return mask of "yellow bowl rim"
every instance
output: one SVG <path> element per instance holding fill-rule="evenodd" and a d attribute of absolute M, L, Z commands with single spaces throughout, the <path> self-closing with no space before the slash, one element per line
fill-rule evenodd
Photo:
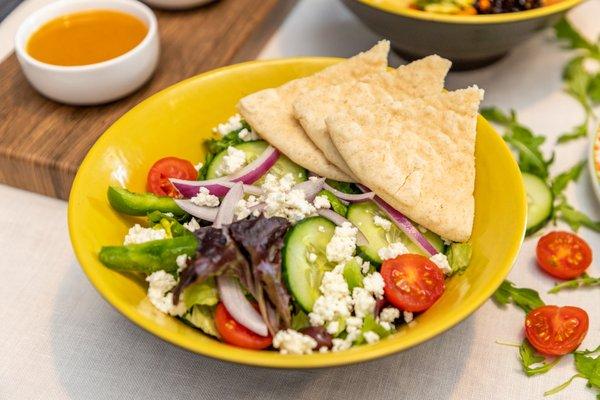
<path fill-rule="evenodd" d="M 368 6 L 390 13 L 405 17 L 433 22 L 449 23 L 454 24 L 471 24 L 475 25 L 484 24 L 494 24 L 507 23 L 528 20 L 547 16 L 565 11 L 575 6 L 584 0 L 563 0 L 557 3 L 550 5 L 530 10 L 509 13 L 486 15 L 461 15 L 441 14 L 412 9 L 400 6 L 396 0 L 349 0 L 352 1 L 358 1 Z"/>
<path fill-rule="evenodd" d="M 517 205 L 520 212 L 516 217 L 523 223 L 519 241 L 515 242 L 508 252 L 504 254 L 503 268 L 498 269 L 495 278 L 491 280 L 487 290 L 482 291 L 472 302 L 466 305 L 455 314 L 456 318 L 452 321 L 439 325 L 421 337 L 380 348 L 362 347 L 363 351 L 356 352 L 350 351 L 325 354 L 299 355 L 282 355 L 278 353 L 243 349 L 231 346 L 231 351 L 221 351 L 214 347 L 195 348 L 187 343 L 179 343 L 164 332 L 159 326 L 143 317 L 137 312 L 131 309 L 109 290 L 105 290 L 103 282 L 93 273 L 93 268 L 82 263 L 85 246 L 74 233 L 76 221 L 74 199 L 84 188 L 78 172 L 74 180 L 69 198 L 67 218 L 71 243 L 80 266 L 94 287 L 104 299 L 120 313 L 139 327 L 167 342 L 191 352 L 219 360 L 250 366 L 283 369 L 301 369 L 333 367 L 364 362 L 388 356 L 413 347 L 426 341 L 448 330 L 468 317 L 489 299 L 511 270 L 520 250 L 525 233 L 526 210 L 527 206 L 524 185 L 520 185 L 520 193 L 514 193 L 522 201 Z M 296 57 L 278 59 L 249 61 L 219 68 L 185 79 L 158 92 L 139 103 L 127 112 L 144 106 L 145 102 L 154 101 L 168 95 L 168 92 L 209 76 L 252 65 L 267 65 L 285 63 L 291 64 L 302 63 L 321 63 L 325 61 L 340 61 L 337 57 Z M 99 138 L 88 152 L 77 171 L 85 170 L 93 158 L 92 156 L 110 136 L 104 135 L 122 118 L 128 113 L 125 113 L 110 126 Z M 499 142 L 501 149 L 512 161 L 517 172 L 518 165 L 500 135 L 494 135 L 492 140 Z M 489 124 L 483 117 L 479 116 L 478 123 Z M 327 357 L 331 355 L 335 353 L 335 357 Z"/>

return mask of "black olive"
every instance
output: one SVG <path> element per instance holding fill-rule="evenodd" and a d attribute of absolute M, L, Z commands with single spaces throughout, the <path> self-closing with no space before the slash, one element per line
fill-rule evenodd
<path fill-rule="evenodd" d="M 333 345 L 332 340 L 332 336 L 328 333 L 324 327 L 320 326 L 316 327 L 309 327 L 301 329 L 300 332 L 301 333 L 309 336 L 316 340 L 317 344 L 317 349 L 324 347 L 331 349 Z"/>

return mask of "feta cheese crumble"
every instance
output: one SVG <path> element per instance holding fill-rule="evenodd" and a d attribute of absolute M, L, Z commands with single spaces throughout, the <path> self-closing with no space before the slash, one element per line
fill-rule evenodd
<path fill-rule="evenodd" d="M 331 262 L 342 262 L 350 260 L 354 253 L 356 246 L 356 236 L 359 230 L 349 222 L 345 222 L 340 226 L 336 227 L 334 234 L 326 248 L 326 257 Z"/>
<path fill-rule="evenodd" d="M 204 163 L 200 162 L 198 163 L 195 165 L 194 164 L 194 169 L 195 167 L 196 171 L 200 171 L 201 168 L 202 170 L 203 164 Z"/>
<path fill-rule="evenodd" d="M 139 244 L 151 241 L 158 240 L 166 239 L 167 235 L 166 231 L 162 229 L 145 228 L 138 224 L 136 224 L 130 228 L 127 234 L 124 239 L 124 245 Z"/>
<path fill-rule="evenodd" d="M 388 231 L 391 229 L 392 223 L 391 221 L 385 218 L 383 218 L 378 215 L 374 215 L 373 219 L 375 225 L 380 227 L 386 231 Z"/>
<path fill-rule="evenodd" d="M 441 253 L 438 253 L 428 258 L 434 263 L 442 270 L 444 274 L 449 275 L 453 272 L 450 266 L 448 261 L 447 256 Z"/>
<path fill-rule="evenodd" d="M 234 209 L 234 213 L 238 221 L 244 219 L 250 215 L 256 213 L 256 217 L 260 212 L 259 210 L 252 211 L 252 207 L 254 207 L 259 204 L 257 197 L 253 195 L 249 195 L 247 199 L 240 199 L 237 203 Z"/>
<path fill-rule="evenodd" d="M 366 289 L 359 287 L 355 287 L 352 293 L 352 297 L 354 308 L 354 313 L 356 317 L 363 318 L 369 314 L 373 314 L 374 312 L 376 301 L 371 294 Z"/>
<path fill-rule="evenodd" d="M 176 257 L 176 263 L 178 267 L 178 272 L 182 272 L 180 271 L 187 267 L 187 261 L 188 257 L 186 254 L 182 254 Z"/>
<path fill-rule="evenodd" d="M 363 335 L 367 343 L 370 344 L 377 342 L 381 339 L 380 338 L 378 334 L 372 331 L 368 331 L 363 334 Z"/>
<path fill-rule="evenodd" d="M 210 194 L 210 191 L 204 187 L 200 187 L 199 192 L 193 197 L 190 200 L 192 203 L 198 206 L 215 207 L 219 206 L 219 199 L 217 196 Z"/>
<path fill-rule="evenodd" d="M 379 318 L 379 324 L 385 329 L 389 330 L 393 329 L 393 322 L 400 317 L 400 311 L 396 308 L 392 307 L 388 307 L 383 309 L 380 313 Z"/>
<path fill-rule="evenodd" d="M 313 306 L 313 310 L 309 314 L 310 323 L 314 326 L 322 326 L 330 322 L 339 320 L 341 318 L 349 317 L 352 309 L 352 300 L 347 283 L 339 270 L 325 272 L 319 289 L 322 295 L 318 297 Z"/>
<path fill-rule="evenodd" d="M 404 244 L 400 242 L 392 243 L 386 247 L 379 249 L 378 253 L 379 257 L 383 260 L 391 259 L 395 258 L 400 255 L 408 253 L 408 250 Z"/>
<path fill-rule="evenodd" d="M 229 118 L 226 122 L 218 124 L 217 127 L 213 128 L 213 132 L 218 133 L 222 136 L 225 136 L 229 133 L 243 128 L 242 119 L 239 114 L 235 114 Z"/>
<path fill-rule="evenodd" d="M 176 286 L 177 282 L 174 277 L 163 270 L 160 270 L 149 275 L 146 279 L 149 284 L 147 295 L 150 302 L 161 312 L 174 316 L 182 316 L 186 311 L 185 303 L 181 300 L 176 307 L 173 303 L 173 293 L 168 293 Z"/>
<path fill-rule="evenodd" d="M 246 153 L 230 145 L 227 149 L 227 154 L 223 156 L 223 160 L 217 169 L 216 174 L 218 177 L 230 175 L 235 173 L 242 169 L 246 164 Z"/>
<path fill-rule="evenodd" d="M 183 224 L 184 228 L 185 228 L 191 232 L 193 233 L 194 232 L 199 229 L 200 229 L 200 226 L 198 222 L 195 218 L 192 217 L 190 221 Z"/>
<path fill-rule="evenodd" d="M 320 209 L 330 209 L 331 205 L 327 197 L 322 195 L 318 196 L 316 196 L 313 202 L 314 206 L 317 210 Z"/>
<path fill-rule="evenodd" d="M 384 288 L 385 284 L 382 275 L 378 272 L 374 272 L 369 274 L 363 278 L 363 286 L 365 290 L 366 290 L 376 298 L 378 299 L 382 299 L 384 294 Z"/>
<path fill-rule="evenodd" d="M 275 216 L 286 218 L 292 223 L 297 222 L 307 217 L 316 213 L 315 207 L 305 199 L 305 193 L 301 190 L 292 189 L 295 183 L 292 174 L 287 174 L 279 179 L 274 174 L 267 174 L 264 182 L 261 187 L 264 193 L 259 199 L 265 203 L 264 215 L 268 218 Z"/>
<path fill-rule="evenodd" d="M 248 130 L 247 128 L 242 128 L 238 134 L 238 137 L 242 140 L 247 142 L 248 141 L 258 140 L 259 138 L 257 134 L 252 130 Z"/>
<path fill-rule="evenodd" d="M 279 350 L 281 354 L 311 354 L 318 344 L 315 339 L 292 329 L 288 329 L 286 330 L 281 330 L 276 333 L 273 339 L 273 347 Z"/>
<path fill-rule="evenodd" d="M 407 311 L 403 311 L 403 315 L 404 321 L 408 324 L 410 324 L 413 320 L 414 316 L 412 312 Z"/>

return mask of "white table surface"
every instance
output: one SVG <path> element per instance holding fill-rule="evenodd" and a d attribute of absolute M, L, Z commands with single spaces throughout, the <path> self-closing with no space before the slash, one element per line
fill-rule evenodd
<path fill-rule="evenodd" d="M 67 203 L 0 185 L 0 399 L 157 399 L 180 398 L 220 399 L 266 398 L 333 399 L 541 399 L 543 392 L 562 382 L 574 373 L 571 358 L 565 359 L 547 374 L 528 379 L 520 370 L 516 349 L 495 344 L 496 340 L 519 342 L 522 336 L 523 313 L 511 307 L 501 311 L 491 300 L 464 322 L 439 337 L 406 352 L 369 363 L 333 369 L 305 371 L 279 371 L 238 366 L 204 358 L 170 345 L 135 326 L 104 302 L 82 273 L 71 249 L 67 230 Z M 549 148 L 557 135 L 580 122 L 581 112 L 576 103 L 561 92 L 560 71 L 569 54 L 561 50 L 548 31 L 525 44 L 495 65 L 475 72 L 454 73 L 449 76 L 448 87 L 457 88 L 476 83 L 487 90 L 485 104 L 517 109 L 523 122 L 548 136 Z M 302 0 L 262 53 L 262 58 L 302 55 L 352 55 L 371 46 L 377 39 L 335 0 Z M 591 325 L 583 347 L 600 345 L 600 290 L 582 290 L 542 296 L 548 303 L 583 306 L 590 313 Z M 554 281 L 538 271 L 532 258 L 536 240 L 527 240 L 509 278 L 518 284 L 547 291 Z M 11 38 L 20 20 L 31 10 L 51 0 L 29 0 L 0 25 L 0 58 L 10 51 Z M 571 14 L 572 21 L 588 35 L 594 37 L 600 32 L 600 0 L 591 0 Z M 593 196 L 587 170 L 578 185 L 569 191 L 572 202 L 596 219 L 600 219 L 600 208 Z M 563 170 L 586 155 L 586 142 L 582 140 L 558 148 L 554 171 Z M 577 379 L 568 389 L 550 399 L 593 399 L 595 394 Z M 600 254 L 600 235 L 582 229 L 581 233 Z M 590 270 L 591 275 L 600 275 L 600 264 L 597 260 Z"/>

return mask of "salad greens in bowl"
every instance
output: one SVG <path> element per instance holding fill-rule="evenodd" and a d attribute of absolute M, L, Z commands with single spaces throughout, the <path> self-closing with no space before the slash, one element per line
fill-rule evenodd
<path fill-rule="evenodd" d="M 75 179 L 69 203 L 69 229 L 75 253 L 90 281 L 109 303 L 136 324 L 163 339 L 196 353 L 237 363 L 280 368 L 308 368 L 341 365 L 378 358 L 414 346 L 445 331 L 468 316 L 492 295 L 509 271 L 519 249 L 525 229 L 526 201 L 520 171 L 503 141 L 483 118 L 475 114 L 481 93 L 477 88 L 414 99 L 402 99 L 403 110 L 413 106 L 412 118 L 404 119 L 393 102 L 368 112 L 376 116 L 385 114 L 398 124 L 415 124 L 421 106 L 444 107 L 446 97 L 454 103 L 459 97 L 475 109 L 464 121 L 473 120 L 473 164 L 473 189 L 469 189 L 469 169 L 460 163 L 446 168 L 445 181 L 458 183 L 448 197 L 472 196 L 474 213 L 469 221 L 468 199 L 451 214 L 467 220 L 447 219 L 440 210 L 437 226 L 431 214 L 418 212 L 447 194 L 412 202 L 381 187 L 376 172 L 356 167 L 373 163 L 400 175 L 398 146 L 350 158 L 350 144 L 360 133 L 344 140 L 350 122 L 358 106 L 342 117 L 325 118 L 330 136 L 354 176 L 346 182 L 332 179 L 330 174 L 343 173 L 343 167 L 316 165 L 310 169 L 296 158 L 301 149 L 276 142 L 264 122 L 291 136 L 301 127 L 275 115 L 263 122 L 253 111 L 261 101 L 269 101 L 276 86 L 281 100 L 293 92 L 295 82 L 314 89 L 310 80 L 293 80 L 313 74 L 322 86 L 327 79 L 327 67 L 338 65 L 335 75 L 343 74 L 344 68 L 360 68 L 356 61 L 325 58 L 304 58 L 244 63 L 212 71 L 172 86 L 144 101 L 115 122 L 89 151 Z M 422 186 L 437 167 L 426 158 L 437 141 L 434 128 L 426 143 L 404 137 L 404 141 L 423 162 Z M 412 81 L 415 76 L 408 67 L 397 72 Z M 386 155 L 389 165 L 378 165 L 377 155 Z M 354 128 L 372 129 L 353 118 Z M 376 135 L 395 131 L 382 126 Z M 379 85 L 372 79 L 365 91 Z M 446 208 L 454 207 L 452 199 L 446 199 Z"/>

